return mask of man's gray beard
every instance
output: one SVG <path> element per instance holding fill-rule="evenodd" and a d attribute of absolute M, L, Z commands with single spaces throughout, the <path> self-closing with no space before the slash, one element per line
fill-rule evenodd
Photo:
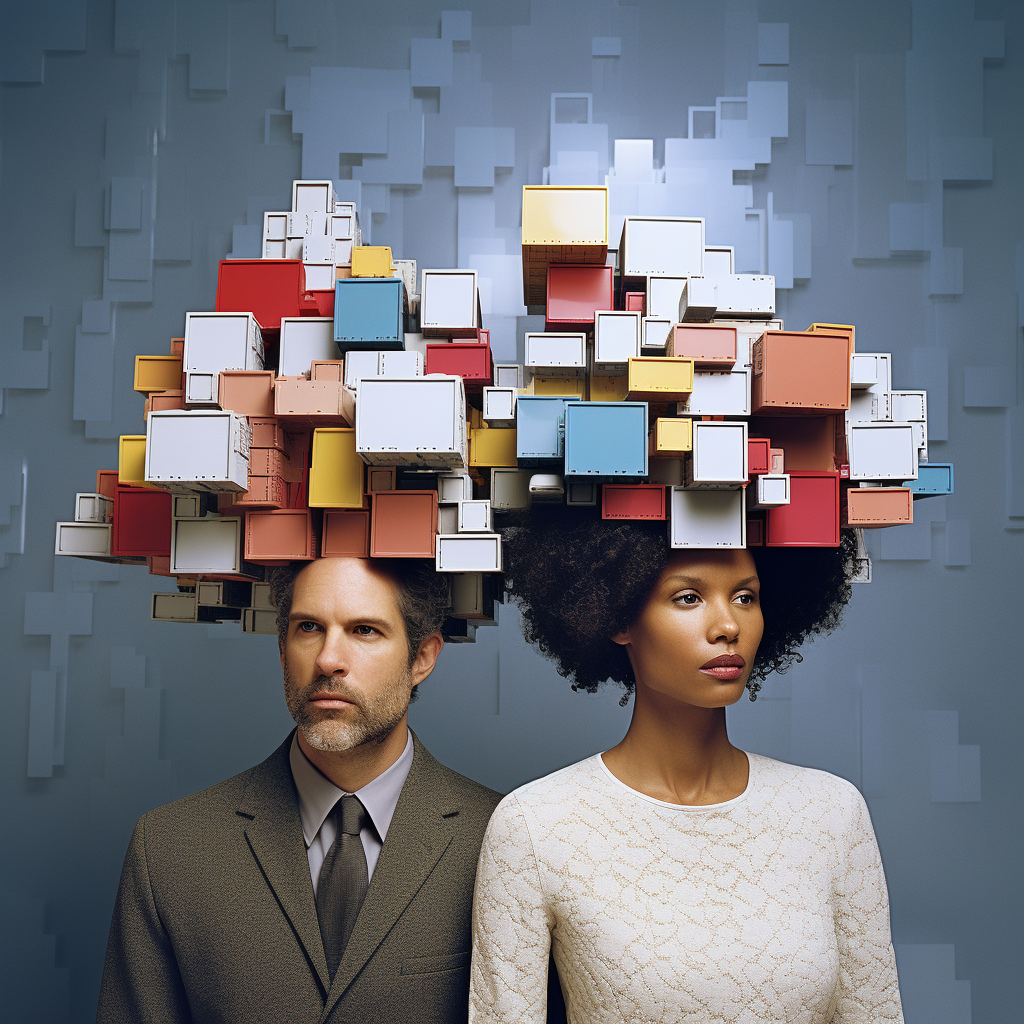
<path fill-rule="evenodd" d="M 319 676 L 300 692 L 295 690 L 290 672 L 285 661 L 284 674 L 287 707 L 307 743 L 314 749 L 329 752 L 347 751 L 368 743 L 381 743 L 390 735 L 407 711 L 411 692 L 411 669 L 407 667 L 402 673 L 389 681 L 378 695 L 369 703 L 349 692 L 344 683 L 335 683 L 327 676 Z M 352 702 L 353 707 L 343 712 L 349 720 L 342 721 L 332 716 L 337 713 L 310 706 L 310 698 L 318 691 L 331 693 L 344 700 Z"/>

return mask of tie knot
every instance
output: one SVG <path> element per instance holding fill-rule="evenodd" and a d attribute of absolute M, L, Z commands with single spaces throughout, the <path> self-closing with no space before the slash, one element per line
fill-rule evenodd
<path fill-rule="evenodd" d="M 339 803 L 340 807 L 338 814 L 339 828 L 342 833 L 350 835 L 358 835 L 367 824 L 369 819 L 365 808 L 355 795 L 347 795 L 342 797 Z"/>

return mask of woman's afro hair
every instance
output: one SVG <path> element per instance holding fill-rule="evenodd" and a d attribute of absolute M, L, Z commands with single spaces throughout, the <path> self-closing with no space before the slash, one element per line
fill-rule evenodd
<path fill-rule="evenodd" d="M 636 620 L 670 557 L 665 522 L 602 520 L 598 508 L 537 504 L 528 512 L 510 515 L 502 529 L 506 590 L 522 610 L 525 638 L 555 663 L 559 673 L 573 682 L 574 688 L 594 692 L 605 680 L 621 683 L 629 693 L 636 683 L 625 648 L 609 639 Z M 764 678 L 771 672 L 783 672 L 802 658 L 797 649 L 807 638 L 835 630 L 851 593 L 850 581 L 856 555 L 856 535 L 844 530 L 838 548 L 751 548 L 760 581 L 760 601 L 764 618 L 764 631 L 748 684 L 752 700 Z"/>

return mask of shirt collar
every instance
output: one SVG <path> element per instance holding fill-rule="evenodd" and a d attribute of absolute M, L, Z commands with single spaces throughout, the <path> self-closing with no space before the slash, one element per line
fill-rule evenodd
<path fill-rule="evenodd" d="M 315 767 L 299 746 L 297 729 L 290 747 L 289 757 L 291 770 L 299 798 L 299 811 L 305 843 L 308 848 L 318 833 L 324 821 L 340 797 L 347 794 L 334 784 Z M 412 765 L 414 749 L 411 732 L 407 728 L 407 743 L 398 760 L 381 774 L 355 793 L 367 811 L 382 842 L 385 838 L 401 792 Z"/>

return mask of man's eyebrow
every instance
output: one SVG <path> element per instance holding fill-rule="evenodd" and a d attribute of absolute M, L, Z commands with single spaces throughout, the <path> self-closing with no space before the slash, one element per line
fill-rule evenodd
<path fill-rule="evenodd" d="M 372 617 L 352 617 L 351 622 L 355 625 L 367 625 L 384 630 L 394 628 L 394 623 L 382 618 Z M 319 621 L 319 616 L 299 610 L 297 611 L 293 610 L 289 616 L 289 622 L 298 621 Z"/>

